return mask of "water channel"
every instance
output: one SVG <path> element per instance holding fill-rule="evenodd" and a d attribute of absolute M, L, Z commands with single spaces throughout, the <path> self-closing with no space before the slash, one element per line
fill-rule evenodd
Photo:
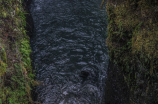
<path fill-rule="evenodd" d="M 33 18 L 34 24 L 34 28 L 33 35 L 31 38 L 31 44 L 33 56 L 33 61 L 35 68 L 37 72 L 37 80 L 43 81 L 43 84 L 37 87 L 36 92 L 38 93 L 38 97 L 39 101 L 43 104 L 104 104 L 104 96 L 106 73 L 108 65 L 108 56 L 106 44 L 105 45 L 107 27 L 106 14 L 105 9 L 101 10 L 100 5 L 102 0 L 33 0 L 30 6 L 30 11 Z"/>

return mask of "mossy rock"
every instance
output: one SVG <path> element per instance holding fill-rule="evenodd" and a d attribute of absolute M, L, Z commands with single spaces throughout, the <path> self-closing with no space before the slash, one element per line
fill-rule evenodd
<path fill-rule="evenodd" d="M 134 35 L 132 39 L 132 49 L 133 53 L 140 52 L 144 53 L 149 59 L 156 58 L 158 58 L 158 40 L 157 35 L 158 37 L 158 31 L 151 31 L 153 30 L 149 31 L 145 29 L 141 29 L 143 30 L 140 30 L 136 33 Z"/>
<path fill-rule="evenodd" d="M 0 0 L 0 27 L 1 27 L 0 32 L 1 36 L 0 43 L 0 87 L 1 85 L 0 92 L 0 104 L 32 104 L 31 93 L 31 84 L 34 80 L 33 81 L 34 74 L 32 74 L 31 60 L 30 58 L 31 48 L 30 50 L 29 38 L 26 34 L 26 29 L 25 31 L 26 23 L 26 18 L 25 16 L 26 12 L 24 11 L 23 4 L 23 0 Z"/>
<path fill-rule="evenodd" d="M 135 104 L 144 104 L 143 102 L 154 104 L 158 103 L 156 91 L 158 78 L 157 74 L 158 72 L 157 67 L 158 69 L 158 19 L 157 21 L 158 15 L 158 1 L 156 0 L 123 0 L 125 1 L 119 0 L 108 0 L 107 3 L 108 23 L 109 21 L 108 28 L 108 35 L 106 43 L 107 43 L 109 50 L 110 59 L 122 69 L 122 73 L 124 74 L 124 78 L 128 86 L 131 91 L 131 99 L 135 99 Z M 141 92 L 139 94 L 135 94 L 134 91 L 139 92 Z M 152 99 L 148 99 L 148 97 L 151 97 Z M 144 83 L 140 83 L 142 80 Z M 149 87 L 148 84 L 152 84 Z M 145 96 L 144 96 L 143 92 L 145 92 Z M 152 89 L 153 90 L 148 90 L 148 89 Z M 132 104 L 134 103 L 129 103 Z"/>
<path fill-rule="evenodd" d="M 7 64 L 2 61 L 0 61 L 0 77 L 4 74 L 6 70 Z"/>
<path fill-rule="evenodd" d="M 3 47 L 0 45 L 0 76 L 1 76 L 5 73 L 7 65 L 7 60 L 6 53 Z"/>
<path fill-rule="evenodd" d="M 24 66 L 26 69 L 31 69 L 31 58 L 30 60 L 31 49 L 29 43 L 29 39 L 25 39 L 21 41 L 20 52 L 22 54 L 22 58 Z"/>
<path fill-rule="evenodd" d="M 1 60 L 6 63 L 7 61 L 6 53 L 4 48 L 1 46 L 0 47 L 0 60 Z"/>

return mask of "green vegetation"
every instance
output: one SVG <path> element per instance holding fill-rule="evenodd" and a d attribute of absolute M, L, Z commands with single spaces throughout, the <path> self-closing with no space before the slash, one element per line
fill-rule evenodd
<path fill-rule="evenodd" d="M 109 48 L 109 53 L 111 60 L 121 68 L 124 75 L 124 78 L 130 90 L 131 90 L 130 95 L 130 100 L 131 104 L 157 104 L 158 102 L 158 47 L 158 1 L 156 0 L 108 0 L 106 6 L 107 7 L 108 19 L 109 24 L 108 25 L 108 37 L 106 42 Z"/>
<path fill-rule="evenodd" d="M 30 56 L 31 51 L 29 43 L 29 38 L 26 34 L 25 26 L 26 28 L 25 12 L 22 5 L 23 0 L 0 0 L 0 104 L 27 104 L 32 103 L 31 94 L 31 86 L 34 85 L 35 81 L 33 80 L 34 76 L 32 73 L 31 61 Z"/>

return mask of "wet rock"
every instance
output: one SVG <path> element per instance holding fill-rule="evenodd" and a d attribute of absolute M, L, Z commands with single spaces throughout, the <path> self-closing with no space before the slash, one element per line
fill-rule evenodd
<path fill-rule="evenodd" d="M 89 76 L 89 72 L 87 71 L 81 71 L 79 76 L 83 78 L 87 78 Z"/>
<path fill-rule="evenodd" d="M 128 87 L 125 82 L 124 79 L 123 74 L 122 76 L 121 69 L 119 67 L 112 62 L 110 60 L 109 65 L 107 72 L 107 76 L 108 75 L 106 80 L 105 95 L 105 104 L 129 104 L 129 91 Z"/>

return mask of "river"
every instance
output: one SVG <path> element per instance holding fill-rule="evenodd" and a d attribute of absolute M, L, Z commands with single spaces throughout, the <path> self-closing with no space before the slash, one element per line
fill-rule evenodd
<path fill-rule="evenodd" d="M 105 83 L 106 75 L 108 64 L 108 54 L 106 44 L 105 45 L 107 27 L 106 14 L 105 9 L 101 10 L 100 5 L 102 0 L 33 0 L 30 6 L 30 11 L 33 19 L 34 25 L 33 36 L 31 36 L 31 43 L 33 58 L 33 62 L 36 70 L 37 76 L 37 80 L 43 81 L 43 84 L 37 87 L 36 91 L 38 94 L 38 100 L 43 104 L 104 104 Z"/>

